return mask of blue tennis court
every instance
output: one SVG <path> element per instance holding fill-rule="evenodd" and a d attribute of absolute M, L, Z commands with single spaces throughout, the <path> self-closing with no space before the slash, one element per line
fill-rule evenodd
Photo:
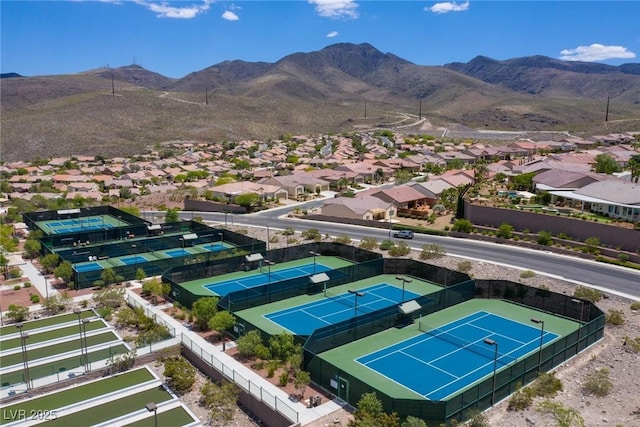
<path fill-rule="evenodd" d="M 95 262 L 89 262 L 87 263 L 77 264 L 76 263 L 74 267 L 77 272 L 83 272 L 99 270 L 103 269 L 103 268 L 99 263 Z"/>
<path fill-rule="evenodd" d="M 324 299 L 264 315 L 268 319 L 297 335 L 309 335 L 316 329 L 353 318 L 355 313 L 355 295 L 346 292 L 338 295 L 332 295 Z M 371 312 L 403 302 L 402 289 L 387 283 L 383 283 L 357 291 L 365 294 L 357 297 L 357 313 L 362 314 Z M 404 290 L 404 302 L 416 298 L 420 295 Z"/>
<path fill-rule="evenodd" d="M 134 255 L 132 256 L 121 257 L 117 259 L 121 261 L 126 265 L 134 265 L 140 263 L 147 262 L 148 260 L 142 255 Z"/>
<path fill-rule="evenodd" d="M 176 249 L 161 251 L 170 257 L 175 258 L 188 255 L 192 255 L 187 250 L 180 248 Z"/>
<path fill-rule="evenodd" d="M 299 277 L 307 276 L 318 273 L 326 272 L 332 269 L 320 263 L 313 264 L 313 263 L 285 269 L 268 271 L 266 267 L 262 267 L 262 273 L 251 275 L 236 279 L 205 285 L 205 288 L 221 297 L 233 292 L 264 285 L 283 280 L 287 280 Z"/>
<path fill-rule="evenodd" d="M 397 383 L 428 399 L 435 401 L 443 400 L 484 377 L 493 374 L 494 359 L 497 351 L 497 370 L 528 354 L 540 350 L 541 329 L 483 311 L 478 312 L 437 328 L 429 328 L 422 334 L 359 358 L 356 361 Z M 559 335 L 545 330 L 543 337 L 543 345 L 555 340 Z M 486 344 L 485 339 L 491 340 L 495 345 Z"/>

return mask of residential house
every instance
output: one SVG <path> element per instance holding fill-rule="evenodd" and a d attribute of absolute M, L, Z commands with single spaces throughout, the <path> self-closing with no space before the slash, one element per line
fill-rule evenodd
<path fill-rule="evenodd" d="M 263 184 L 278 186 L 286 190 L 289 198 L 295 199 L 307 193 L 315 194 L 324 191 L 329 191 L 330 187 L 329 182 L 319 178 L 316 178 L 309 174 L 303 173 L 288 175 L 279 175 L 257 181 L 258 183 Z"/>
<path fill-rule="evenodd" d="M 343 218 L 371 220 L 388 220 L 395 215 L 395 208 L 393 203 L 386 202 L 376 197 L 358 194 L 356 197 L 339 197 L 327 200 L 322 207 L 321 211 L 323 215 Z"/>
<path fill-rule="evenodd" d="M 369 195 L 376 197 L 386 202 L 395 204 L 398 208 L 407 209 L 412 209 L 424 206 L 428 206 L 428 199 L 424 194 L 408 185 L 403 185 L 385 189 L 373 188 L 357 194 Z"/>
<path fill-rule="evenodd" d="M 268 200 L 287 199 L 288 192 L 280 186 L 276 185 L 272 185 L 247 181 L 241 181 L 239 182 L 229 183 L 211 187 L 210 189 L 214 197 L 219 197 L 233 204 L 236 196 L 244 194 L 254 193 L 259 195 L 263 201 Z"/>
<path fill-rule="evenodd" d="M 580 205 L 582 210 L 588 209 L 592 212 L 599 213 L 610 217 L 633 222 L 640 222 L 640 184 L 616 179 L 609 179 L 592 183 L 574 191 L 550 191 L 552 195 L 560 196 L 573 201 Z"/>
<path fill-rule="evenodd" d="M 426 198 L 427 204 L 432 205 L 436 204 L 439 198 L 443 191 L 450 188 L 454 188 L 454 186 L 444 180 L 438 179 L 433 180 L 424 182 L 417 182 L 409 185 L 414 189 L 418 191 L 423 194 Z"/>

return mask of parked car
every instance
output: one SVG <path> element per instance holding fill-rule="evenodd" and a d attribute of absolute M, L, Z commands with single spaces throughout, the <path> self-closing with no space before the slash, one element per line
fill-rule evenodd
<path fill-rule="evenodd" d="M 413 231 L 407 230 L 401 230 L 399 231 L 394 233 L 393 236 L 397 238 L 409 239 L 413 239 L 414 235 Z"/>

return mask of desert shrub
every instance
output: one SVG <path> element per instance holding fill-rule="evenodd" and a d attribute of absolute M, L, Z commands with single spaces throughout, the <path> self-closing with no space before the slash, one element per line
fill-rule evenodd
<path fill-rule="evenodd" d="M 497 237 L 508 239 L 510 239 L 513 237 L 513 233 L 514 227 L 511 225 L 507 223 L 502 223 L 499 227 L 497 233 L 496 232 Z"/>
<path fill-rule="evenodd" d="M 550 372 L 546 373 L 541 373 L 535 381 L 531 386 L 531 388 L 533 395 L 546 398 L 554 397 L 557 393 L 563 390 L 563 386 L 561 380 L 556 377 L 554 372 Z"/>
<path fill-rule="evenodd" d="M 17 284 L 13 286 L 13 290 L 16 291 L 20 290 L 23 287 L 19 284 Z"/>
<path fill-rule="evenodd" d="M 594 289 L 584 286 L 577 286 L 574 292 L 573 296 L 582 299 L 592 302 L 597 302 L 601 300 L 603 295 L 599 290 Z"/>
<path fill-rule="evenodd" d="M 535 272 L 534 272 L 530 270 L 525 270 L 520 273 L 520 278 L 526 279 L 524 278 L 530 278 L 535 277 Z"/>
<path fill-rule="evenodd" d="M 610 371 L 606 368 L 600 368 L 587 375 L 583 384 L 583 392 L 586 394 L 594 395 L 598 397 L 602 397 L 607 395 L 613 390 L 613 381 L 609 378 Z"/>
<path fill-rule="evenodd" d="M 640 337 L 632 338 L 625 336 L 624 339 L 623 343 L 623 347 L 629 352 L 634 353 L 640 353 Z"/>
<path fill-rule="evenodd" d="M 472 263 L 469 261 L 462 261 L 457 264 L 457 270 L 463 273 L 467 273 L 471 271 L 472 267 Z"/>
<path fill-rule="evenodd" d="M 34 304 L 38 304 L 40 302 L 40 298 L 39 295 L 33 294 L 30 297 L 30 301 Z"/>
<path fill-rule="evenodd" d="M 322 237 L 321 234 L 317 228 L 312 228 L 307 230 L 306 230 L 301 233 L 302 238 L 306 240 L 321 240 Z"/>
<path fill-rule="evenodd" d="M 631 259 L 630 258 L 629 254 L 624 253 L 620 253 L 617 258 L 619 261 L 623 262 L 627 262 Z"/>
<path fill-rule="evenodd" d="M 446 255 L 446 251 L 443 246 L 435 243 L 430 244 L 426 244 L 422 246 L 422 250 L 419 256 L 420 260 L 424 260 L 440 258 Z"/>
<path fill-rule="evenodd" d="M 25 282 L 23 286 L 26 288 L 30 288 L 32 286 L 31 282 Z"/>
<path fill-rule="evenodd" d="M 14 267 L 9 269 L 9 277 L 12 278 L 18 278 L 22 277 L 22 270 L 21 272 L 20 268 Z"/>
<path fill-rule="evenodd" d="M 552 235 L 550 232 L 544 231 L 540 231 L 538 234 L 537 243 L 543 245 L 548 246 L 552 244 L 553 240 Z"/>
<path fill-rule="evenodd" d="M 178 394 L 183 394 L 189 391 L 195 382 L 196 378 L 196 370 L 187 360 L 180 356 L 174 356 L 176 357 L 171 357 L 164 360 L 164 374 L 168 379 L 169 386 Z"/>
<path fill-rule="evenodd" d="M 334 238 L 334 242 L 342 244 L 350 244 L 351 242 L 351 237 L 350 237 L 346 235 L 342 235 L 340 236 L 336 236 L 338 237 Z"/>
<path fill-rule="evenodd" d="M 283 387 L 287 385 L 289 381 L 289 375 L 287 371 L 283 372 L 282 372 L 279 377 L 279 385 Z"/>
<path fill-rule="evenodd" d="M 597 237 L 590 237 L 586 239 L 585 240 L 585 245 L 582 250 L 586 253 L 597 255 L 600 253 L 598 247 L 600 244 L 600 239 Z"/>
<path fill-rule="evenodd" d="M 528 408 L 532 405 L 533 401 L 534 394 L 532 389 L 528 387 L 524 387 L 517 390 L 509 400 L 507 410 L 510 411 L 522 411 Z"/>
<path fill-rule="evenodd" d="M 364 237 L 361 241 L 359 247 L 366 250 L 372 250 L 377 248 L 378 244 L 377 239 L 376 239 L 372 237 Z"/>
<path fill-rule="evenodd" d="M 463 219 L 459 219 L 454 222 L 452 229 L 454 231 L 469 233 L 472 231 L 473 225 L 469 220 Z"/>
<path fill-rule="evenodd" d="M 640 301 L 635 301 L 637 302 L 633 302 L 630 306 L 630 309 L 634 311 L 640 310 Z"/>
<path fill-rule="evenodd" d="M 606 316 L 606 323 L 615 326 L 620 326 L 624 324 L 625 322 L 625 318 L 624 313 L 620 310 L 614 309 L 610 309 L 612 310 L 609 310 Z"/>
<path fill-rule="evenodd" d="M 393 257 L 399 257 L 408 255 L 411 251 L 411 249 L 407 243 L 405 242 L 401 242 L 397 245 L 392 246 L 388 251 L 388 254 Z"/>
<path fill-rule="evenodd" d="M 540 413 L 551 414 L 555 419 L 558 426 L 567 427 L 574 425 L 584 427 L 585 423 L 583 418 L 580 414 L 579 411 L 573 408 L 563 406 L 561 403 L 546 399 L 539 403 L 537 409 Z"/>
<path fill-rule="evenodd" d="M 393 241 L 386 239 L 379 245 L 380 250 L 388 250 L 392 247 L 396 245 L 395 244 Z"/>

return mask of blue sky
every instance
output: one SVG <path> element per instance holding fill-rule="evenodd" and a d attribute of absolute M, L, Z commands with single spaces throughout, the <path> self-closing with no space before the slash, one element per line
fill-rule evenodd
<path fill-rule="evenodd" d="M 495 1 L 475 0 L 451 2 L 423 1 L 288 0 L 282 1 L 247 1 L 229 2 L 206 0 L 193 0 L 158 2 L 149 0 L 51 1 L 1 1 L 0 5 L 1 25 L 0 68 L 3 73 L 14 72 L 29 76 L 75 73 L 106 66 L 117 67 L 136 63 L 148 69 L 170 77 L 178 78 L 226 60 L 264 61 L 273 62 L 291 53 L 315 51 L 334 43 L 369 43 L 383 52 L 389 52 L 420 65 L 441 65 L 451 62 L 467 62 L 479 54 L 499 60 L 532 55 L 543 55 L 559 59 L 599 62 L 615 65 L 640 61 L 640 1 Z"/>

